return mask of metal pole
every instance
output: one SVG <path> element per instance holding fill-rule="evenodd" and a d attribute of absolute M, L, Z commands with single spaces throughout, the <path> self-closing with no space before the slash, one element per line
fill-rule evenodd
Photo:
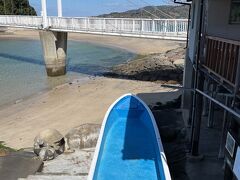
<path fill-rule="evenodd" d="M 199 23 L 198 42 L 198 46 L 196 56 L 195 62 L 196 60 L 196 65 L 194 81 L 194 90 L 193 99 L 192 118 L 192 122 L 191 141 L 192 145 L 191 150 L 191 154 L 194 156 L 198 156 L 198 151 L 200 132 L 200 127 L 196 127 L 199 125 L 201 125 L 201 115 L 203 115 L 198 113 L 203 110 L 198 108 L 197 107 L 197 103 L 198 105 L 199 107 L 202 108 L 202 100 L 197 94 L 196 89 L 199 88 L 202 90 L 203 88 L 203 84 L 201 76 L 201 72 L 199 73 L 200 70 L 199 69 L 201 46 L 202 33 L 203 19 L 203 6 L 204 0 L 201 0 L 200 5 L 200 15 L 199 13 L 200 18 Z M 198 104 L 197 102 L 198 100 L 200 104 Z"/>
<path fill-rule="evenodd" d="M 239 91 L 240 81 L 240 50 L 238 53 L 238 59 L 237 70 L 235 84 L 234 94 L 233 105 L 236 103 L 236 97 Z"/>
<path fill-rule="evenodd" d="M 58 8 L 58 17 L 62 17 L 62 0 L 58 0 L 57 2 Z"/>
<path fill-rule="evenodd" d="M 240 117 L 240 114 L 232 109 L 228 107 L 220 102 L 216 100 L 210 96 L 198 89 L 196 89 L 196 92 L 206 97 L 210 100 L 212 101 L 221 107 L 226 110 L 233 115 L 238 118 L 237 121 L 238 119 L 238 123 L 240 123 L 240 119 L 239 121 Z"/>
<path fill-rule="evenodd" d="M 221 137 L 221 141 L 220 145 L 218 158 L 224 158 L 224 152 L 226 140 L 228 127 L 229 125 L 228 117 L 228 113 L 227 110 L 224 110 L 223 120 L 222 129 Z M 230 98 L 231 97 L 227 96 L 225 98 L 225 106 L 228 106 L 230 103 L 229 104 L 230 100 Z"/>
<path fill-rule="evenodd" d="M 41 14 L 41 15 L 43 19 L 43 27 L 44 29 L 48 28 L 48 24 L 47 13 L 47 9 L 46 0 L 41 0 L 42 9 Z"/>
<path fill-rule="evenodd" d="M 211 101 L 209 102 L 209 106 L 208 121 L 208 125 L 207 123 L 208 128 L 213 128 L 214 122 L 214 109 L 215 107 L 213 102 Z M 216 89 L 216 85 L 214 84 L 212 84 L 211 88 L 210 92 L 211 90 L 211 95 L 214 99 L 215 98 L 217 94 Z"/>
<path fill-rule="evenodd" d="M 187 33 L 187 37 L 186 48 L 188 48 L 189 42 L 189 36 L 190 24 L 191 20 L 190 22 L 191 16 L 191 10 L 192 6 L 190 4 L 189 6 L 188 19 Z"/>
<path fill-rule="evenodd" d="M 203 103 L 203 96 L 199 94 L 196 94 L 196 104 L 195 115 L 193 117 L 192 132 L 192 142 L 191 155 L 194 156 L 198 156 L 199 154 L 199 145 L 200 133 L 202 117 Z M 201 71 L 198 75 L 198 81 L 197 88 L 201 90 L 203 90 L 204 84 L 204 77 L 202 72 Z"/>

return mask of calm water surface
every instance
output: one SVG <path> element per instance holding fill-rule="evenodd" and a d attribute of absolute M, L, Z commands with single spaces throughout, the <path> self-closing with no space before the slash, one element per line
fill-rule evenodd
<path fill-rule="evenodd" d="M 67 75 L 59 77 L 47 77 L 45 69 L 40 41 L 30 40 L 0 40 L 0 107 L 3 105 L 14 102 L 17 100 L 33 95 L 45 89 L 49 89 L 67 82 L 77 79 L 83 78 L 89 75 L 99 75 L 114 65 L 123 63 L 134 57 L 134 54 L 123 50 L 95 45 L 90 43 L 69 41 L 68 44 L 68 71 Z"/>

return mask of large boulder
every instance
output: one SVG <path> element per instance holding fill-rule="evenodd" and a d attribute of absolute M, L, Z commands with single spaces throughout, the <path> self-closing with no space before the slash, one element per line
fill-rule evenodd
<path fill-rule="evenodd" d="M 46 129 L 38 134 L 35 138 L 34 141 L 34 152 L 43 160 L 51 160 L 53 159 L 58 155 L 63 153 L 65 149 L 65 141 L 63 135 L 58 131 L 54 129 Z"/>
<path fill-rule="evenodd" d="M 100 130 L 101 126 L 97 124 L 85 124 L 78 127 L 74 128 L 69 131 L 65 137 L 67 145 L 71 150 L 77 150 L 81 149 L 92 148 L 96 146 Z"/>

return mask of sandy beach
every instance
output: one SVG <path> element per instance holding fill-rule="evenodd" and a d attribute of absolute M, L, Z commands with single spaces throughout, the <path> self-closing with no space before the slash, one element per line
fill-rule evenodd
<path fill-rule="evenodd" d="M 37 134 L 39 132 L 47 128 L 54 128 L 65 134 L 72 128 L 85 123 L 94 123 L 101 124 L 105 113 L 110 105 L 119 97 L 125 93 L 144 94 L 151 94 L 151 96 L 145 96 L 144 100 L 145 100 L 147 104 L 154 104 L 154 102 L 162 101 L 163 102 L 177 97 L 175 96 L 159 96 L 159 93 L 174 91 L 172 90 L 174 89 L 162 88 L 160 83 L 127 80 L 99 77 L 90 77 L 82 81 L 75 80 L 73 83 L 63 85 L 59 87 L 55 88 L 48 92 L 43 93 L 27 99 L 19 103 L 0 109 L 0 133 L 0 141 L 4 141 L 9 146 L 17 149 L 22 148 L 32 147 L 34 138 Z M 181 43 L 172 41 L 166 41 L 146 39 L 100 36 L 81 34 L 70 34 L 68 39 L 84 41 L 100 44 L 107 46 L 112 46 L 122 48 L 140 54 L 148 54 L 162 52 L 179 47 Z M 28 39 L 39 39 L 37 31 L 17 31 L 12 35 L 0 35 L 0 38 L 14 39 L 19 38 Z"/>
<path fill-rule="evenodd" d="M 157 53 L 165 52 L 169 50 L 175 49 L 185 44 L 185 41 L 176 41 L 166 40 L 152 39 L 136 38 L 132 38 L 117 36 L 111 36 L 87 34 L 73 33 L 68 33 L 68 39 L 71 40 L 87 42 L 98 44 L 105 46 L 115 47 L 127 50 L 134 53 L 143 55 Z M 4 35 L 0 35 L 1 40 L 2 39 L 39 39 L 39 35 L 38 31 L 28 30 L 15 29 L 11 29 L 9 34 Z"/>

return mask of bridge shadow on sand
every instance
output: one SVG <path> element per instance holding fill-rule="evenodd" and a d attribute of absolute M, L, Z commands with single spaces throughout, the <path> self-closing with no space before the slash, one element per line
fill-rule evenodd
<path fill-rule="evenodd" d="M 67 71 L 75 72 L 76 73 L 80 73 L 88 75 L 101 75 L 108 70 L 107 69 L 107 68 L 102 66 L 96 65 L 87 64 L 81 63 L 72 65 L 68 63 L 72 61 L 70 60 L 72 59 L 68 58 Z M 18 61 L 33 64 L 43 66 L 45 66 L 44 60 L 43 59 L 39 59 L 35 58 L 27 57 L 16 55 L 14 55 L 6 53 L 0 53 L 0 57 L 9 59 L 10 60 Z"/>

